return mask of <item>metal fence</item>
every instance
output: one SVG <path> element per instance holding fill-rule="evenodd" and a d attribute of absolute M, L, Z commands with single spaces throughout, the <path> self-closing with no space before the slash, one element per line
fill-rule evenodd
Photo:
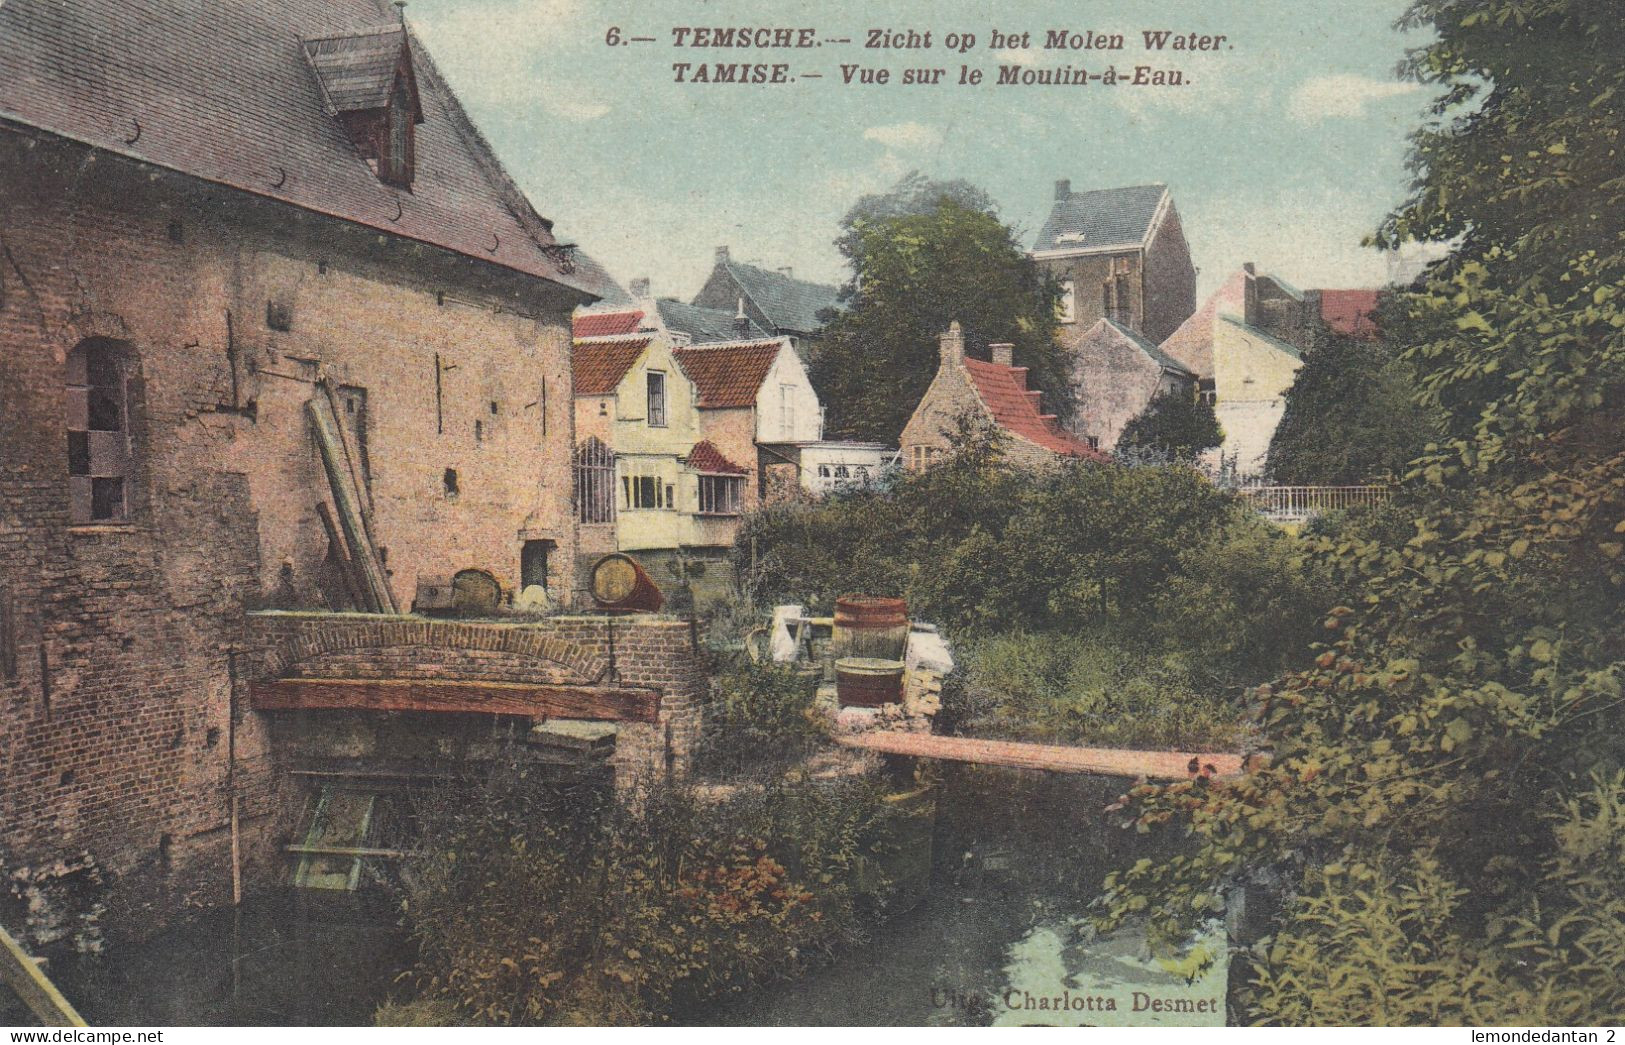
<path fill-rule="evenodd" d="M 1388 486 L 1296 486 L 1263 485 L 1238 488 L 1237 492 L 1265 517 L 1277 523 L 1302 523 L 1325 513 L 1386 503 L 1391 492 Z"/>

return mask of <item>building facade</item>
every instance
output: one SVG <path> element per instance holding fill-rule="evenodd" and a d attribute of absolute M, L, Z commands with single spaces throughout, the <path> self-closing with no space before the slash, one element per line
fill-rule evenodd
<path fill-rule="evenodd" d="M 1104 318 L 1157 344 L 1170 335 L 1196 310 L 1195 270 L 1176 207 L 1166 186 L 1156 184 L 1073 192 L 1069 180 L 1056 181 L 1052 210 L 1037 235 L 1030 256 L 1061 286 L 1062 298 L 1058 312 L 1058 341 L 1069 350 L 1076 350 L 1083 336 Z"/>
<path fill-rule="evenodd" d="M 771 270 L 733 260 L 728 246 L 717 247 L 713 269 L 691 304 L 736 316 L 741 322 L 748 321 L 773 336 L 787 337 L 792 347 L 804 361 L 810 359 L 829 315 L 841 307 L 837 287 L 796 279 L 789 268 Z"/>
<path fill-rule="evenodd" d="M 1062 428 L 1052 414 L 1042 413 L 1040 391 L 1026 389 L 1026 368 L 1012 366 L 1013 346 L 1006 344 L 990 345 L 991 361 L 967 358 L 962 331 L 956 320 L 939 338 L 939 369 L 901 434 L 902 466 L 912 471 L 923 470 L 953 451 L 953 441 L 964 422 L 993 426 L 1003 438 L 1005 459 L 1019 464 L 1042 465 L 1069 457 L 1103 461 L 1104 456 Z"/>
<path fill-rule="evenodd" d="M 561 247 L 491 154 L 393 6 L 373 0 L 219 0 L 205 19 L 185 20 L 160 0 L 13 1 L 0 6 L 0 655 L 0 898 L 19 900 L 21 926 L 36 944 L 149 934 L 182 910 L 229 900 L 239 848 L 250 865 L 275 863 L 277 771 L 268 717 L 251 710 L 247 688 L 262 663 L 253 620 L 265 612 L 363 610 L 382 617 L 407 611 L 427 579 L 478 573 L 507 593 L 529 583 L 568 593 L 578 531 L 572 509 L 570 311 L 609 292 L 608 278 L 587 257 Z"/>
<path fill-rule="evenodd" d="M 1075 405 L 1070 430 L 1093 448 L 1114 450 L 1124 427 L 1147 408 L 1156 397 L 1167 395 L 1194 397 L 1197 393 L 1197 375 L 1143 337 L 1109 319 L 1102 319 L 1079 339 L 1070 357 L 1072 384 L 1075 390 Z"/>

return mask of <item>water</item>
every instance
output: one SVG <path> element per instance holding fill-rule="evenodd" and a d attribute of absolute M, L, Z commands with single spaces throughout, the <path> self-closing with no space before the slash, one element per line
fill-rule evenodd
<path fill-rule="evenodd" d="M 241 910 L 210 910 L 149 941 L 95 957 L 58 957 L 49 963 L 50 975 L 91 1026 L 370 1026 L 376 1006 L 390 995 L 396 976 L 409 965 L 411 954 L 404 933 L 374 908 L 361 907 L 350 897 L 277 895 L 246 903 Z M 7 991 L 0 987 L 0 1025 L 32 1022 Z"/>
<path fill-rule="evenodd" d="M 1108 824 L 1099 813 L 1123 785 L 1099 779 L 963 769 L 949 773 L 938 793 L 932 885 L 917 906 L 875 928 L 868 943 L 846 952 L 831 966 L 791 982 L 766 985 L 688 1015 L 682 1022 L 701 1025 L 865 1025 L 942 1026 L 1026 1024 L 1074 1026 L 1223 1025 L 1225 975 L 1222 928 L 1215 926 L 1207 945 L 1222 957 L 1192 983 L 1146 954 L 1142 938 L 1130 933 L 1098 940 L 1083 915 L 1106 872 L 1149 853 L 1139 837 Z M 59 985 L 92 1024 L 133 1026 L 368 1025 L 379 1003 L 402 991 L 395 980 L 411 961 L 410 945 L 388 909 L 364 909 L 350 895 L 306 895 L 263 898 L 239 911 L 211 911 L 153 940 L 98 959 L 58 959 L 50 968 Z M 0 1024 L 28 1022 L 5 992 L 0 989 Z"/>

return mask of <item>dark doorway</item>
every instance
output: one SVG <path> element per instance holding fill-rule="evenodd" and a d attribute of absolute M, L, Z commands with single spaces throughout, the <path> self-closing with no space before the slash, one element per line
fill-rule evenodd
<path fill-rule="evenodd" d="M 548 540 L 530 540 L 523 543 L 521 553 L 521 590 L 532 585 L 539 586 L 545 590 L 548 586 L 548 568 L 550 555 L 555 546 L 555 542 Z"/>

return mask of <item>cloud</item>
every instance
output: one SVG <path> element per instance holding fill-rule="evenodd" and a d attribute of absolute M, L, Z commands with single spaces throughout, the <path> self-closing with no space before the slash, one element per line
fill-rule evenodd
<path fill-rule="evenodd" d="M 1248 260 L 1301 288 L 1328 287 L 1377 287 L 1387 282 L 1387 259 L 1381 251 L 1362 246 L 1362 238 L 1379 224 L 1384 210 L 1382 201 L 1340 189 L 1296 192 L 1264 198 L 1251 191 L 1180 201 L 1181 218 L 1199 265 L 1199 298 L 1203 298 Z"/>
<path fill-rule="evenodd" d="M 939 129 L 910 121 L 896 124 L 870 127 L 863 132 L 863 139 L 880 143 L 890 149 L 927 149 L 942 144 L 943 134 Z"/>
<path fill-rule="evenodd" d="M 519 108 L 540 107 L 558 117 L 578 122 L 600 118 L 609 113 L 611 107 L 581 89 L 562 86 L 557 76 L 548 76 L 548 52 L 584 39 L 576 24 L 583 16 L 581 0 L 500 0 L 496 2 L 430 9 L 419 16 L 408 15 L 412 24 L 465 103 Z"/>
<path fill-rule="evenodd" d="M 1287 100 L 1288 115 L 1299 123 L 1311 124 L 1334 118 L 1362 118 L 1371 103 L 1389 98 L 1409 95 L 1422 89 L 1420 85 L 1381 80 L 1356 74 L 1335 74 L 1309 78 L 1298 86 Z"/>

